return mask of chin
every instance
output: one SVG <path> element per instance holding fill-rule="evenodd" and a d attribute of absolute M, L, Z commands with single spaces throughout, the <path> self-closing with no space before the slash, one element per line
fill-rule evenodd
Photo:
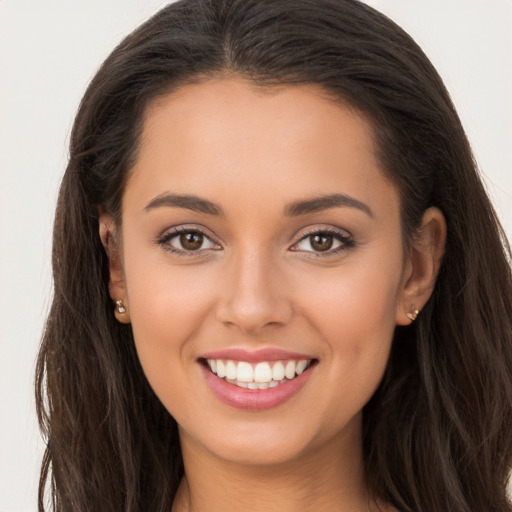
<path fill-rule="evenodd" d="M 213 422 L 208 424 L 209 428 L 207 432 L 197 432 L 189 433 L 180 427 L 181 444 L 192 445 L 208 452 L 215 458 L 234 464 L 245 466 L 281 466 L 299 461 L 303 462 L 306 457 L 311 457 L 322 453 L 322 447 L 328 447 L 336 449 L 337 441 L 347 435 L 351 438 L 351 444 L 356 445 L 359 438 L 359 417 L 340 426 L 333 422 L 326 428 L 322 428 L 307 421 L 307 414 L 301 420 L 294 416 L 294 421 L 276 422 L 275 418 L 266 422 L 252 418 L 244 422 L 229 422 L 229 429 L 224 422 L 219 422 L 219 428 Z"/>
<path fill-rule="evenodd" d="M 249 442 L 245 441 L 220 443 L 212 448 L 213 455 L 230 463 L 242 466 L 271 466 L 284 465 L 292 462 L 303 456 L 306 449 L 305 443 L 293 443 L 289 438 L 287 442 L 281 437 L 277 440 L 275 435 L 274 438 L 259 439 Z"/>

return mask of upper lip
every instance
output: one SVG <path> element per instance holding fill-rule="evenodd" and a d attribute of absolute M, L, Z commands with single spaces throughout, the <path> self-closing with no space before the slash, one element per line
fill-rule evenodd
<path fill-rule="evenodd" d="M 292 352 L 280 349 L 270 348 L 265 348 L 254 350 L 249 350 L 242 348 L 231 348 L 208 352 L 202 355 L 200 359 L 217 359 L 241 361 L 253 362 L 266 361 L 291 360 L 310 360 L 314 358 L 307 354 Z"/>

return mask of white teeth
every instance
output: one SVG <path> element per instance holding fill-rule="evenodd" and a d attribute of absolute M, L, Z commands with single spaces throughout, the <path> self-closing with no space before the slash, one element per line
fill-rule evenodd
<path fill-rule="evenodd" d="M 246 382 L 242 382 L 238 380 L 224 379 L 228 382 L 242 388 L 251 389 L 263 389 L 272 388 L 277 386 L 283 382 L 274 381 L 274 379 L 268 383 L 260 383 L 252 382 L 248 383 Z"/>
<path fill-rule="evenodd" d="M 235 365 L 234 361 L 227 361 L 226 366 L 226 377 L 227 379 L 236 380 L 237 378 L 237 365 Z"/>
<path fill-rule="evenodd" d="M 272 370 L 272 379 L 275 381 L 279 381 L 284 379 L 285 375 L 285 370 L 283 364 L 280 362 L 276 362 L 273 367 Z"/>
<path fill-rule="evenodd" d="M 237 369 L 237 377 L 236 377 L 238 381 L 247 383 L 249 382 L 253 382 L 253 374 L 254 374 L 252 366 L 247 362 L 239 362 Z"/>
<path fill-rule="evenodd" d="M 307 360 L 301 360 L 297 363 L 296 368 L 296 370 L 295 370 L 298 376 L 299 375 L 303 373 L 307 366 Z"/>
<path fill-rule="evenodd" d="M 269 383 L 272 379 L 273 375 L 272 374 L 272 370 L 270 367 L 269 363 L 265 362 L 261 362 L 256 365 L 254 372 L 254 381 L 258 383 Z"/>
<path fill-rule="evenodd" d="M 216 371 L 218 377 L 223 378 L 226 376 L 225 367 L 225 366 L 222 360 L 217 360 L 216 365 L 217 369 L 217 373 Z"/>
<path fill-rule="evenodd" d="M 272 388 L 290 380 L 303 373 L 310 364 L 311 360 L 301 360 L 297 361 L 293 360 L 270 362 L 260 362 L 255 365 L 245 361 L 239 361 L 215 359 L 207 359 L 207 363 L 211 371 L 220 378 L 224 378 L 227 382 L 243 388 L 254 389 L 263 389 Z"/>
<path fill-rule="evenodd" d="M 291 379 L 292 379 L 295 377 L 295 373 L 296 365 L 294 361 L 289 361 L 286 365 L 285 370 L 285 374 L 286 378 Z"/>

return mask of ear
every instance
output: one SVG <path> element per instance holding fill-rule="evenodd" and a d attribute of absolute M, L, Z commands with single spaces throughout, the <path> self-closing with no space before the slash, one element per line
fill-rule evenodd
<path fill-rule="evenodd" d="M 410 246 L 406 261 L 403 282 L 396 315 L 396 325 L 409 325 L 426 304 L 432 294 L 444 251 L 446 236 L 446 222 L 443 214 L 438 208 L 432 207 L 425 211 L 420 227 L 414 236 Z"/>
<path fill-rule="evenodd" d="M 128 310 L 128 302 L 122 265 L 122 261 L 118 243 L 118 236 L 114 219 L 111 216 L 100 209 L 99 220 L 99 234 L 109 262 L 109 294 L 115 304 L 115 308 L 114 312 L 118 321 L 122 323 L 129 323 L 130 321 Z"/>

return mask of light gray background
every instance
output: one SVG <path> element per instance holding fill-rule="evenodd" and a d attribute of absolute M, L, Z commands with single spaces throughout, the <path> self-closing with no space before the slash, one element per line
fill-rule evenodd
<path fill-rule="evenodd" d="M 34 365 L 40 335 L 51 296 L 50 235 L 57 188 L 66 162 L 68 136 L 76 108 L 88 82 L 101 62 L 120 39 L 166 2 L 159 0 L 0 0 L 0 512 L 36 511 L 36 488 L 42 448 L 36 421 L 32 396 Z M 491 195 L 510 238 L 512 231 L 512 0 L 366 0 L 369 4 L 388 14 L 413 35 L 434 62 L 451 92 L 473 146 Z"/>

